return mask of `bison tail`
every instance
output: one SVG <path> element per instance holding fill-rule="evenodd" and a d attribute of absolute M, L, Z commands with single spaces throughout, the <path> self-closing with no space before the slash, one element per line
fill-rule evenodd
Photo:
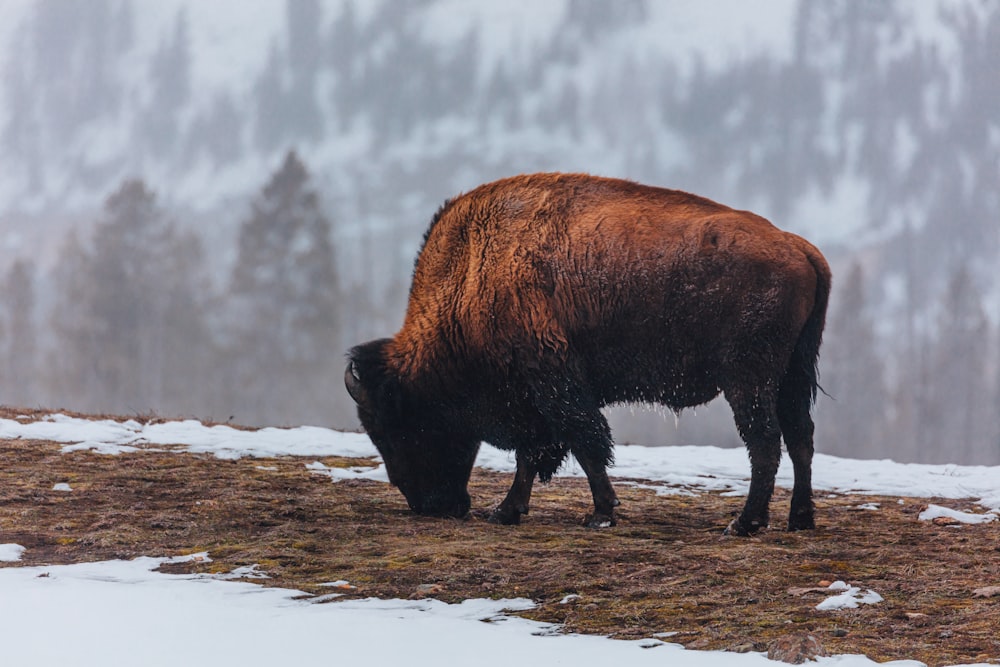
<path fill-rule="evenodd" d="M 819 381 L 818 361 L 831 285 L 831 271 L 825 259 L 815 248 L 810 246 L 807 252 L 808 258 L 816 273 L 817 280 L 815 298 L 813 308 L 800 334 L 792 354 L 788 375 L 796 377 L 800 382 L 807 385 L 811 402 L 815 403 L 818 392 L 822 391 Z"/>

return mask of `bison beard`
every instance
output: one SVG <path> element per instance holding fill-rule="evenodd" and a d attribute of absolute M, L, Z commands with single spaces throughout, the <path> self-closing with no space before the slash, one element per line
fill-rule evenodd
<path fill-rule="evenodd" d="M 810 412 L 818 387 L 816 366 L 830 287 L 830 271 L 820 251 L 800 237 L 781 231 L 762 218 L 686 193 L 586 175 L 536 174 L 492 182 L 447 202 L 434 217 L 417 258 L 404 325 L 395 336 L 353 348 L 344 379 L 366 430 L 383 457 L 390 478 L 418 514 L 464 516 L 469 508 L 468 481 L 480 441 L 516 452 L 517 469 L 511 491 L 490 516 L 496 523 L 515 524 L 527 513 L 534 479 L 548 480 L 571 452 L 588 477 L 595 505 L 588 526 L 614 525 L 617 499 L 605 470 L 612 461 L 612 437 L 600 407 L 613 403 L 652 402 L 677 410 L 702 404 L 722 393 L 730 405 L 751 462 L 751 486 L 742 512 L 726 530 L 746 536 L 766 526 L 783 437 L 796 474 L 787 528 L 794 530 L 814 528 L 811 482 L 813 423 Z"/>

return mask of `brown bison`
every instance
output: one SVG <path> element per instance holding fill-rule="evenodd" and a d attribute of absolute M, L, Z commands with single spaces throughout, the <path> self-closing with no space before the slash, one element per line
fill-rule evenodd
<path fill-rule="evenodd" d="M 657 403 L 675 410 L 707 403 L 721 392 L 730 405 L 751 460 L 751 485 L 742 514 L 729 525 L 728 532 L 748 536 L 766 525 L 783 436 L 796 474 L 788 526 L 790 530 L 814 528 L 811 477 L 814 427 L 810 412 L 818 388 L 816 366 L 830 287 L 830 271 L 822 254 L 811 244 L 756 215 L 683 192 L 579 174 L 522 175 L 486 184 L 446 202 L 433 218 L 416 261 L 404 325 L 393 338 L 372 341 L 351 349 L 345 381 L 362 423 L 384 460 L 389 478 L 418 514 L 461 517 L 471 508 L 467 485 L 481 440 L 516 453 L 517 470 L 511 490 L 490 517 L 495 523 L 516 524 L 527 511 L 534 477 L 547 481 L 571 452 L 586 473 L 595 502 L 588 526 L 613 526 L 617 498 L 607 475 L 614 445 L 601 406 L 630 402 Z"/>

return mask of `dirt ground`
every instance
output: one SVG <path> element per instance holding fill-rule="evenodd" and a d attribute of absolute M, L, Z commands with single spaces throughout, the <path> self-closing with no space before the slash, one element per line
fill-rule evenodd
<path fill-rule="evenodd" d="M 0 440 L 0 542 L 15 542 L 27 547 L 21 566 L 209 552 L 211 560 L 170 567 L 170 571 L 226 572 L 254 563 L 271 577 L 257 582 L 327 595 L 320 583 L 346 579 L 351 585 L 336 590 L 350 597 L 433 597 L 450 602 L 472 597 L 528 597 L 538 604 L 526 617 L 560 624 L 565 631 L 634 639 L 675 632 L 666 640 L 697 649 L 764 650 L 783 636 L 812 633 L 830 654 L 863 653 L 876 660 L 915 658 L 933 666 L 967 662 L 1000 662 L 1000 595 L 983 596 L 979 589 L 1000 585 L 1000 522 L 962 527 L 916 520 L 928 501 L 963 510 L 972 503 L 817 493 L 817 531 L 790 534 L 781 530 L 789 496 L 779 489 L 772 504 L 772 528 L 754 539 L 722 537 L 722 531 L 741 506 L 742 498 L 706 493 L 695 496 L 661 496 L 615 479 L 622 505 L 617 527 L 593 531 L 579 525 L 590 506 L 585 480 L 561 479 L 536 487 L 531 513 L 519 527 L 494 526 L 481 513 L 503 499 L 511 476 L 475 470 L 470 486 L 475 512 L 466 520 L 423 518 L 409 512 L 402 496 L 388 484 L 363 481 L 334 482 L 305 468 L 316 458 L 218 460 L 210 456 L 171 452 L 146 452 L 108 456 L 85 452 L 62 454 L 56 442 Z M 879 592 L 885 601 L 851 610 L 820 612 L 814 607 L 828 595 L 815 589 L 836 580 Z M 320 458 L 326 466 L 366 465 L 366 460 Z M 72 493 L 51 490 L 59 482 L 70 483 Z M 864 503 L 879 503 L 879 510 L 858 508 Z"/>

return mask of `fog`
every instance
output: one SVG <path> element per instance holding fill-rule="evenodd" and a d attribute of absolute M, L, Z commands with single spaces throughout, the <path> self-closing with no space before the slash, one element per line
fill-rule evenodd
<path fill-rule="evenodd" d="M 706 3 L 680 0 L 457 1 L 271 1 L 1 0 L 0 13 L 0 403 L 12 406 L 204 419 L 248 424 L 358 426 L 342 382 L 345 351 L 353 344 L 393 334 L 401 324 L 414 254 L 435 210 L 445 199 L 494 178 L 542 170 L 584 171 L 686 190 L 756 212 L 816 243 L 832 263 L 834 286 L 820 366 L 823 389 L 816 409 L 818 450 L 829 454 L 926 462 L 1000 464 L 1000 66 L 1000 1 L 806 0 Z M 718 402 L 678 415 L 635 407 L 608 410 L 618 442 L 740 445 L 727 405 Z"/>

